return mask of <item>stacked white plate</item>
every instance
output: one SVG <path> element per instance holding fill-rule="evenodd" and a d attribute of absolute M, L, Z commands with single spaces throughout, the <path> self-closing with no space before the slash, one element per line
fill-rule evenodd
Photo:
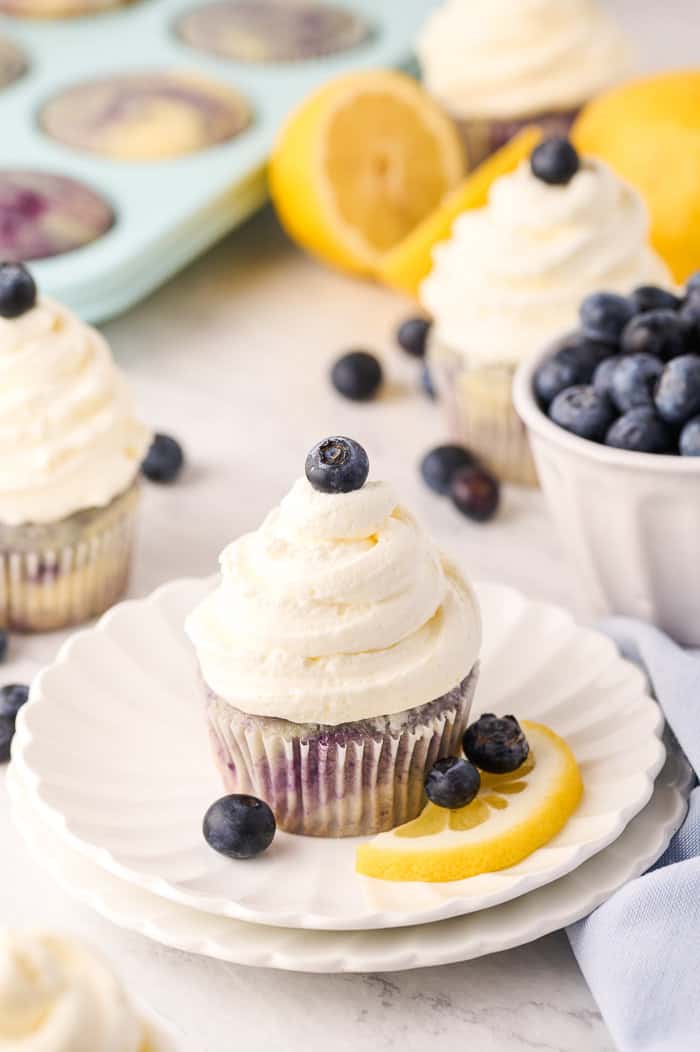
<path fill-rule="evenodd" d="M 70 892 L 119 925 L 180 949 L 242 964 L 321 972 L 394 970 L 463 960 L 528 942 L 586 915 L 624 882 L 644 871 L 663 851 L 684 817 L 691 774 L 680 753 L 661 744 L 662 718 L 639 670 L 622 659 L 607 638 L 576 626 L 567 613 L 496 584 L 478 587 L 486 631 L 476 710 L 512 713 L 549 724 L 571 744 L 583 773 L 584 802 L 559 836 L 512 869 L 447 884 L 399 884 L 362 878 L 353 871 L 357 840 L 323 840 L 278 834 L 271 849 L 258 859 L 236 864 L 211 851 L 200 834 L 203 812 L 222 792 L 209 752 L 197 668 L 182 628 L 184 617 L 211 585 L 211 581 L 183 580 L 166 586 L 147 599 L 122 604 L 64 646 L 56 662 L 39 676 L 18 724 L 9 779 L 17 823 L 33 853 Z"/>

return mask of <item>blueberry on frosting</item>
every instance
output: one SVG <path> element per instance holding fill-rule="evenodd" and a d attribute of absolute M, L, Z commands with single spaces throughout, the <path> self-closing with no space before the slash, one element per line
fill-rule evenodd
<path fill-rule="evenodd" d="M 28 269 L 21 263 L 5 262 L 0 264 L 0 316 L 8 319 L 19 317 L 34 307 L 37 296 L 37 289 L 33 278 Z"/>
<path fill-rule="evenodd" d="M 316 444 L 306 458 L 305 471 L 308 480 L 314 489 L 326 493 L 346 493 L 361 489 L 367 480 L 369 469 L 367 453 L 361 445 L 352 439 L 338 436 L 327 438 Z"/>
<path fill-rule="evenodd" d="M 552 137 L 547 139 L 535 148 L 531 156 L 530 163 L 533 174 L 542 181 L 551 185 L 567 185 L 578 171 L 580 166 L 579 156 L 569 140 L 563 137 Z"/>

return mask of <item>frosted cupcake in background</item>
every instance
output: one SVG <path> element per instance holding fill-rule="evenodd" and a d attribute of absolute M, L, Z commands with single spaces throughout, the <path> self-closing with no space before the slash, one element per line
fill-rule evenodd
<path fill-rule="evenodd" d="M 536 475 L 522 423 L 513 409 L 511 390 L 513 374 L 518 364 L 576 326 L 580 302 L 590 293 L 603 290 L 625 294 L 642 285 L 672 286 L 671 276 L 665 264 L 649 245 L 649 220 L 640 196 L 600 161 L 580 158 L 567 140 L 554 138 L 541 143 L 516 171 L 493 182 L 486 207 L 465 212 L 455 222 L 450 240 L 435 247 L 432 270 L 421 286 L 421 301 L 433 318 L 429 350 L 430 370 L 444 397 L 450 431 L 503 480 L 535 485 Z"/>
<path fill-rule="evenodd" d="M 386 482 L 366 482 L 369 467 L 365 450 L 351 439 L 329 438 L 317 445 L 306 460 L 306 473 L 257 531 L 231 544 L 221 555 L 222 582 L 189 616 L 186 628 L 196 650 L 207 692 L 208 719 L 216 758 L 227 793 L 250 793 L 270 804 L 279 828 L 293 833 L 335 837 L 368 834 L 391 828 L 418 815 L 424 803 L 424 780 L 435 760 L 459 751 L 477 679 L 481 631 L 477 599 L 457 570 L 434 547 Z"/>
<path fill-rule="evenodd" d="M 470 0 L 446 0 L 427 20 L 416 42 L 424 85 L 457 122 L 462 133 L 470 167 L 474 167 L 527 124 L 538 123 L 545 135 L 566 134 L 582 105 L 631 72 L 630 52 L 620 29 L 599 0 L 490 0 L 480 3 Z"/>
<path fill-rule="evenodd" d="M 173 1052 L 172 1040 L 159 1025 L 143 1020 L 106 964 L 79 942 L 57 935 L 41 933 L 23 933 L 0 930 L 0 1046 L 7 1052 L 133 1052 Z"/>
<path fill-rule="evenodd" d="M 147 429 L 136 419 L 125 378 L 115 365 L 108 346 L 100 334 L 59 304 L 38 294 L 32 277 L 22 264 L 0 264 L 0 626 L 29 631 L 56 629 L 84 621 L 103 612 L 119 598 L 127 584 L 140 465 L 151 439 Z"/>

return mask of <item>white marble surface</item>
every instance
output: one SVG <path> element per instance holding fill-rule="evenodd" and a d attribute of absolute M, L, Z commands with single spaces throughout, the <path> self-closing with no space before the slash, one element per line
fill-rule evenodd
<path fill-rule="evenodd" d="M 190 465 L 177 487 L 148 487 L 131 593 L 140 596 L 173 576 L 211 573 L 222 544 L 256 523 L 302 469 L 305 451 L 316 439 L 334 431 L 357 436 L 367 446 L 376 475 L 390 477 L 435 536 L 473 576 L 503 579 L 531 593 L 569 605 L 572 581 L 537 495 L 508 492 L 499 521 L 484 527 L 467 524 L 447 505 L 425 491 L 417 478 L 416 461 L 423 450 L 441 437 L 441 413 L 415 392 L 417 371 L 393 349 L 391 334 L 406 305 L 388 293 L 326 271 L 291 249 L 266 211 L 139 308 L 105 328 L 121 362 L 129 372 L 144 416 L 157 428 L 174 432 L 186 445 Z M 5 787 L 0 785 L 0 834 L 3 846 L 0 874 L 0 919 L 15 924 L 56 927 L 84 935 L 110 955 L 134 989 L 180 1029 L 186 1052 L 222 1052 L 231 1048 L 315 1052 L 331 1045 L 340 1052 L 425 1051 L 438 1041 L 491 1052 L 537 1049 L 564 1052 L 605 1052 L 614 1048 L 561 933 L 521 949 L 471 963 L 385 976 L 309 976 L 254 970 L 188 957 L 117 930 L 62 894 L 29 858 L 11 824 Z M 648 67 L 697 62 L 698 10 L 694 0 L 616 0 Z M 389 377 L 388 391 L 377 405 L 355 406 L 336 398 L 325 379 L 329 363 L 340 350 L 363 343 L 380 351 Z M 13 640 L 10 663 L 2 670 L 2 681 L 27 679 L 56 652 L 61 636 Z"/>

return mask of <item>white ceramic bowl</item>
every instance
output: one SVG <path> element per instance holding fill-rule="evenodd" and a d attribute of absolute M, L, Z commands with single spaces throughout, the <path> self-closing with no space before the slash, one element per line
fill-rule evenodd
<path fill-rule="evenodd" d="M 583 605 L 596 616 L 614 613 L 632 616 L 657 624 L 682 644 L 700 646 L 700 458 L 635 453 L 613 449 L 580 438 L 553 424 L 537 405 L 532 386 L 534 371 L 551 350 L 520 366 L 513 385 L 516 409 L 527 428 L 543 492 L 574 567 Z"/>

